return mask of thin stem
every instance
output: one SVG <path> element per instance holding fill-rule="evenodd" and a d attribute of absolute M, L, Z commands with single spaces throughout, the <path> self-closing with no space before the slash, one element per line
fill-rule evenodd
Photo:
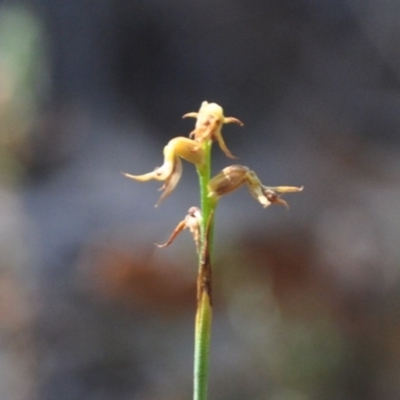
<path fill-rule="evenodd" d="M 195 343 L 195 349 L 194 382 L 194 393 L 193 400 L 206 400 L 207 398 L 209 361 L 209 354 L 211 333 L 212 313 L 210 300 L 205 291 L 204 294 L 198 303 L 198 306 L 196 318 Z"/>
<path fill-rule="evenodd" d="M 197 307 L 195 331 L 194 375 L 194 400 L 207 400 L 210 343 L 212 318 L 211 279 L 212 275 L 211 266 L 211 257 L 214 217 L 215 203 L 208 196 L 208 191 L 207 187 L 210 179 L 211 167 L 211 153 L 212 141 L 207 141 L 203 147 L 206 153 L 205 162 L 202 167 L 197 168 L 199 177 L 201 201 L 202 217 L 199 258 L 199 263 L 197 283 Z"/>
<path fill-rule="evenodd" d="M 208 196 L 208 191 L 207 187 L 210 179 L 211 173 L 211 156 L 212 142 L 208 140 L 204 145 L 205 157 L 205 161 L 202 166 L 198 167 L 197 170 L 199 176 L 200 194 L 201 206 L 203 218 L 202 221 L 202 234 L 204 240 L 205 232 L 207 224 L 208 218 L 211 212 L 212 205 Z"/>

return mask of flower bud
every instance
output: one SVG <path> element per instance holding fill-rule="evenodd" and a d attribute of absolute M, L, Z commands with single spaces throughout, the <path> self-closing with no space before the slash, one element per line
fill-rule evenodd
<path fill-rule="evenodd" d="M 210 180 L 208 185 L 209 197 L 219 197 L 223 195 L 227 194 L 235 190 L 239 187 L 245 182 L 246 182 L 247 176 L 250 170 L 247 167 L 239 165 L 233 165 L 225 168 L 218 174 Z"/>

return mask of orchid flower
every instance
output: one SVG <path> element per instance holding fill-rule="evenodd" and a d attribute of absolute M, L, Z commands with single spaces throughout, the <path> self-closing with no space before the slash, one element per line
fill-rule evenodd
<path fill-rule="evenodd" d="M 198 112 L 191 112 L 184 115 L 183 118 L 191 117 L 197 119 L 195 129 L 190 133 L 189 137 L 193 137 L 195 141 L 199 143 L 198 148 L 206 141 L 210 139 L 218 142 L 220 147 L 227 157 L 231 158 L 235 158 L 227 147 L 222 136 L 221 129 L 223 124 L 235 123 L 243 127 L 243 123 L 239 119 L 232 117 L 224 117 L 222 107 L 215 103 L 208 103 L 207 101 L 203 101 Z"/>
<path fill-rule="evenodd" d="M 191 232 L 198 252 L 200 249 L 200 227 L 202 218 L 200 209 L 197 207 L 192 207 L 188 210 L 188 214 L 184 217 L 186 218 L 180 222 L 174 230 L 165 244 L 155 244 L 160 248 L 169 246 L 182 231 L 187 228 Z"/>
<path fill-rule="evenodd" d="M 198 166 L 202 165 L 204 158 L 204 152 L 202 148 L 198 147 L 198 143 L 191 139 L 184 137 L 177 137 L 169 141 L 169 142 L 164 148 L 164 162 L 162 166 L 158 167 L 153 171 L 142 175 L 133 175 L 126 173 L 122 173 L 127 177 L 142 182 L 152 180 L 164 181 L 163 185 L 160 189 L 163 193 L 157 203 L 156 207 L 174 190 L 180 179 L 182 174 L 182 163 L 180 159 L 181 158 Z"/>
<path fill-rule="evenodd" d="M 283 186 L 271 187 L 263 185 L 254 171 L 251 170 L 247 167 L 240 165 L 233 165 L 223 169 L 223 170 L 209 181 L 208 188 L 209 193 L 208 196 L 217 200 L 223 195 L 227 194 L 235 190 L 244 184 L 248 187 L 250 194 L 266 208 L 267 207 L 272 204 L 279 204 L 288 208 L 288 204 L 285 200 L 281 199 L 281 195 L 287 193 L 299 192 L 303 190 L 303 187 Z"/>

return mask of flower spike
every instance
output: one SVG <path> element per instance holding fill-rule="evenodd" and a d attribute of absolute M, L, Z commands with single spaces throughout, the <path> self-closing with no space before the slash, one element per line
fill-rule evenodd
<path fill-rule="evenodd" d="M 221 129 L 223 124 L 235 123 L 243 127 L 243 123 L 239 119 L 232 117 L 224 117 L 222 107 L 215 103 L 209 103 L 205 100 L 201 105 L 201 106 L 198 112 L 193 112 L 185 114 L 183 118 L 191 117 L 197 119 L 195 129 L 190 133 L 189 137 L 193 137 L 199 144 L 199 148 L 208 139 L 217 141 L 223 152 L 230 158 L 235 158 L 227 147 L 222 136 Z"/>
<path fill-rule="evenodd" d="M 164 181 L 163 185 L 160 189 L 163 193 L 157 203 L 156 207 L 174 190 L 180 179 L 182 174 L 182 163 L 180 159 L 181 158 L 198 166 L 202 164 L 204 160 L 204 150 L 198 147 L 198 143 L 193 140 L 185 137 L 177 137 L 169 141 L 169 142 L 164 148 L 164 162 L 162 166 L 157 168 L 152 172 L 141 175 L 134 175 L 123 173 L 126 177 L 142 182 L 153 180 Z"/>
<path fill-rule="evenodd" d="M 223 169 L 220 173 L 210 180 L 208 187 L 209 192 L 208 196 L 217 200 L 222 196 L 235 190 L 244 184 L 248 187 L 250 194 L 266 208 L 267 207 L 272 204 L 279 204 L 288 208 L 288 203 L 279 197 L 285 193 L 299 192 L 303 190 L 303 187 L 284 186 L 273 187 L 269 187 L 262 184 L 255 172 L 244 166 L 240 165 L 233 165 Z"/>
<path fill-rule="evenodd" d="M 199 251 L 200 246 L 199 241 L 200 237 L 201 213 L 200 209 L 197 207 L 192 207 L 188 210 L 188 214 L 184 217 L 186 218 L 180 222 L 174 230 L 165 244 L 156 244 L 159 248 L 163 248 L 169 246 L 175 239 L 184 229 L 188 228 L 192 234 L 196 245 L 197 251 Z"/>

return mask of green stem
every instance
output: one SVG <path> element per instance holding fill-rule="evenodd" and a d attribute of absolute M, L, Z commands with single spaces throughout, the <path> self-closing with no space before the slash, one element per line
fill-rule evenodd
<path fill-rule="evenodd" d="M 210 179 L 211 167 L 211 152 L 212 142 L 210 141 L 205 144 L 204 149 L 206 153 L 205 162 L 202 166 L 197 169 L 199 177 L 201 201 L 202 217 L 199 257 L 199 263 L 197 285 L 197 307 L 195 331 L 194 375 L 194 400 L 207 400 L 209 366 L 209 359 L 212 317 L 211 283 L 211 256 L 214 219 L 214 212 L 216 204 L 208 196 L 208 191 L 207 187 Z"/>
<path fill-rule="evenodd" d="M 212 312 L 210 299 L 205 292 L 198 304 L 196 319 L 195 342 L 194 375 L 194 393 L 193 400 L 206 400 L 207 398 L 209 364 L 209 355 L 211 332 Z"/>

